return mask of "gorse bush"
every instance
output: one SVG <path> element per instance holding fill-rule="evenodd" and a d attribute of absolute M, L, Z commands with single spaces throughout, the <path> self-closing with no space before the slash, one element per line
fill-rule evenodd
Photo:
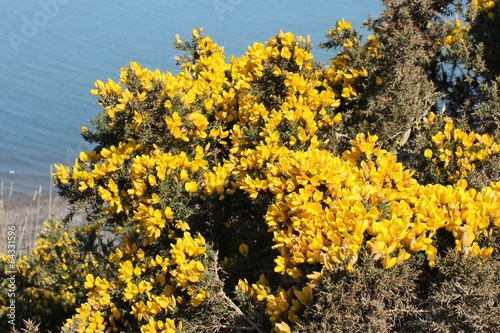
<path fill-rule="evenodd" d="M 327 66 L 313 60 L 311 40 L 281 31 L 264 44 L 254 43 L 243 56 L 226 59 L 222 48 L 195 28 L 188 43 L 176 36 L 178 74 L 147 69 L 134 62 L 120 71 L 119 80 L 96 81 L 93 93 L 104 110 L 92 121 L 93 130 L 83 126 L 81 135 L 96 148 L 80 153 L 73 166 L 56 165 L 55 183 L 74 212 L 83 211 L 90 225 L 74 231 L 73 237 L 56 223 L 50 224 L 32 256 L 18 261 L 23 283 L 43 280 L 28 274 L 44 274 L 56 290 L 38 297 L 27 316 L 41 321 L 46 327 L 81 332 L 272 331 L 276 332 L 359 331 L 492 331 L 496 321 L 480 317 L 488 312 L 495 318 L 500 318 L 497 287 L 486 293 L 489 284 L 498 284 L 498 242 L 500 186 L 498 175 L 499 133 L 496 123 L 500 103 L 494 73 L 496 64 L 488 58 L 488 37 L 477 37 L 476 27 L 496 23 L 497 2 L 409 1 L 384 1 L 386 8 L 378 19 L 369 19 L 366 26 L 374 34 L 364 39 L 346 20 L 339 21 L 328 33 L 324 47 L 337 49 L 338 53 Z M 474 304 L 488 304 L 478 309 L 465 303 L 468 297 L 448 298 L 447 290 L 474 296 Z M 65 310 L 50 323 L 43 317 L 56 307 Z M 23 269 L 40 263 L 48 270 Z M 447 312 L 458 309 L 464 314 L 455 318 Z M 448 19 L 458 13 L 467 23 Z M 480 279 L 487 273 L 493 273 L 488 281 Z M 463 58 L 468 51 L 475 59 Z"/>
<path fill-rule="evenodd" d="M 107 265 L 101 266 L 103 255 L 89 239 L 96 229 L 90 225 L 68 231 L 61 223 L 54 220 L 44 222 L 44 230 L 39 236 L 35 244 L 35 248 L 30 257 L 24 256 L 18 259 L 14 266 L 16 291 L 12 292 L 15 298 L 7 295 L 7 279 L 2 279 L 2 305 L 0 309 L 2 318 L 10 312 L 8 308 L 10 298 L 15 300 L 15 314 L 17 321 L 23 318 L 30 318 L 39 322 L 43 320 L 43 326 L 53 327 L 60 326 L 63 318 L 71 316 L 79 305 L 86 300 L 86 293 L 83 287 L 87 273 L 106 272 Z M 6 278 L 13 276 L 9 257 L 2 255 L 1 270 L 2 276 Z M 7 330 L 6 320 L 3 327 Z M 104 243 L 99 249 L 104 249 Z"/>

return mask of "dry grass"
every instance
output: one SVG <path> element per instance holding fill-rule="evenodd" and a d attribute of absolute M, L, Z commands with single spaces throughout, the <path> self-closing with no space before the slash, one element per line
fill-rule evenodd
<path fill-rule="evenodd" d="M 32 250 L 36 241 L 37 235 L 43 228 L 43 221 L 52 216 L 58 219 L 64 218 L 68 210 L 68 205 L 61 197 L 52 194 L 51 190 L 43 189 L 41 185 L 34 193 L 31 199 L 23 200 L 17 199 L 13 199 L 13 193 L 15 189 L 15 184 L 11 181 L 9 185 L 2 182 L 0 184 L 0 233 L 2 236 L 0 239 L 0 253 L 7 253 L 7 232 L 9 226 L 15 226 L 16 250 L 17 257 L 30 253 Z"/>

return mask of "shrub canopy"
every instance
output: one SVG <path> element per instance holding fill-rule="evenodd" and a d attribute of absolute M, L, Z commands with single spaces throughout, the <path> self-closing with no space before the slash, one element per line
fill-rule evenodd
<path fill-rule="evenodd" d="M 75 212 L 83 211 L 89 224 L 73 247 L 92 256 L 92 261 L 71 260 L 76 266 L 91 263 L 95 270 L 79 269 L 74 288 L 87 294 L 75 304 L 76 314 L 65 323 L 65 330 L 126 332 L 247 330 L 284 332 L 314 330 L 314 323 L 328 330 L 334 315 L 314 318 L 313 309 L 321 313 L 339 279 L 356 279 L 351 270 L 371 273 L 401 266 L 437 278 L 444 272 L 441 260 L 453 254 L 472 265 L 497 257 L 500 189 L 498 166 L 499 111 L 498 68 L 490 53 L 499 45 L 493 34 L 498 28 L 497 1 L 487 1 L 385 0 L 382 15 L 365 23 L 372 35 L 364 38 L 343 19 L 330 30 L 322 46 L 338 50 L 328 65 L 313 61 L 311 40 L 281 31 L 264 44 L 254 43 L 243 56 L 226 59 L 222 48 L 196 28 L 188 43 L 176 37 L 174 44 L 182 53 L 176 59 L 180 71 L 176 74 L 147 69 L 134 62 L 120 71 L 119 80 L 96 81 L 93 93 L 104 110 L 92 121 L 93 129 L 82 128 L 82 136 L 96 148 L 80 154 L 73 166 L 56 165 L 56 184 Z M 409 315 L 415 322 L 425 301 L 417 303 L 414 289 L 408 295 Z M 387 332 L 397 325 L 393 317 L 381 326 L 362 327 Z M 21 259 L 19 269 L 31 260 L 51 261 L 39 258 L 40 246 L 32 259 Z M 416 289 L 415 283 L 397 284 Z M 383 306 L 392 307 L 389 296 Z"/>

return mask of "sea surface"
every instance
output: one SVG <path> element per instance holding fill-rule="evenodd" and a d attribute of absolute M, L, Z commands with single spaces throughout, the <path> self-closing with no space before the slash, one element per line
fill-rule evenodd
<path fill-rule="evenodd" d="M 325 35 L 337 20 L 344 18 L 358 28 L 369 14 L 377 17 L 382 7 L 379 0 L 322 0 L 318 1 L 252 0 L 200 0 L 192 1 L 170 0 L 145 0 L 141 1 L 97 0 L 21 0 L 0 2 L 0 198 L 5 200 L 11 195 L 13 199 L 31 198 L 40 188 L 43 195 L 49 193 L 51 164 L 72 165 L 79 151 L 91 149 L 79 135 L 82 125 L 90 126 L 90 121 L 100 110 L 95 97 L 88 92 L 93 88 L 95 80 L 118 79 L 119 69 L 127 66 L 130 61 L 135 61 L 146 67 L 176 73 L 177 69 L 172 56 L 179 54 L 172 45 L 176 33 L 184 40 L 189 40 L 193 28 L 204 27 L 204 33 L 225 49 L 226 60 L 230 55 L 241 56 L 253 42 L 265 42 L 281 29 L 302 36 L 310 35 L 315 46 L 313 52 L 315 59 L 326 63 L 334 54 L 318 48 L 318 44 L 326 40 Z"/>

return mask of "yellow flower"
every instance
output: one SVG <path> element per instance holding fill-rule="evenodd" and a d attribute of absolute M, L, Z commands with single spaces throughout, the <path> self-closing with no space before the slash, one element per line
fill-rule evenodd
<path fill-rule="evenodd" d="M 278 76 L 282 74 L 282 73 L 281 69 L 277 66 L 275 66 L 273 71 L 273 75 Z"/>
<path fill-rule="evenodd" d="M 152 316 L 151 318 L 150 316 L 148 323 L 145 325 L 141 326 L 141 333 L 156 333 L 157 331 L 157 324 Z"/>
<path fill-rule="evenodd" d="M 144 119 L 144 117 L 136 111 L 134 111 L 134 115 L 132 119 L 132 123 L 129 127 L 137 133 L 140 129 L 140 126 L 142 123 Z"/>
<path fill-rule="evenodd" d="M 87 274 L 85 283 L 84 284 L 84 288 L 89 290 L 94 288 L 94 282 L 95 282 L 94 278 L 92 274 Z"/>
<path fill-rule="evenodd" d="M 288 60 L 290 59 L 292 55 L 290 51 L 287 47 L 283 47 L 281 51 L 281 57 Z"/>
<path fill-rule="evenodd" d="M 443 145 L 443 142 L 445 138 L 444 134 L 440 131 L 437 133 L 431 138 L 434 143 L 439 146 Z"/>
<path fill-rule="evenodd" d="M 342 21 L 337 21 L 337 25 L 336 30 L 339 32 L 346 30 L 350 30 L 352 27 L 351 23 L 350 22 L 346 22 L 345 19 L 340 20 Z"/>
<path fill-rule="evenodd" d="M 134 317 L 140 321 L 143 319 L 145 314 L 147 314 L 147 309 L 148 311 L 146 304 L 142 301 L 141 301 L 132 305 L 132 309 L 130 312 L 130 314 L 134 315 Z"/>
<path fill-rule="evenodd" d="M 435 119 L 436 115 L 434 112 L 430 112 L 429 116 L 428 117 L 428 122 L 431 124 L 433 124 Z"/>
<path fill-rule="evenodd" d="M 239 250 L 240 254 L 245 255 L 243 256 L 247 256 L 249 251 L 248 245 L 243 243 L 239 245 Z"/>
<path fill-rule="evenodd" d="M 281 256 L 278 256 L 274 261 L 276 264 L 274 271 L 277 273 L 283 273 L 285 270 L 287 266 L 287 264 L 285 258 Z"/>
<path fill-rule="evenodd" d="M 252 288 L 255 292 L 256 294 L 256 298 L 258 301 L 262 301 L 266 299 L 267 295 L 265 288 L 260 284 L 252 284 Z"/>
<path fill-rule="evenodd" d="M 192 30 L 192 36 L 194 39 L 198 39 L 200 38 L 200 34 L 203 30 L 203 28 L 197 28 Z"/>
<path fill-rule="evenodd" d="M 142 280 L 139 284 L 138 287 L 139 293 L 142 294 L 146 293 L 149 297 L 149 292 L 153 287 L 153 285 L 147 281 Z"/>
<path fill-rule="evenodd" d="M 192 297 L 189 303 L 194 307 L 196 307 L 200 305 L 205 299 L 209 297 L 209 293 L 203 290 L 199 290 L 197 294 Z"/>
<path fill-rule="evenodd" d="M 54 165 L 56 170 L 56 173 L 54 174 L 54 178 L 58 179 L 61 183 L 66 184 L 68 183 L 69 179 L 69 167 L 61 165 Z"/>
<path fill-rule="evenodd" d="M 284 322 L 280 322 L 275 324 L 275 328 L 277 333 L 290 333 L 291 331 L 291 327 L 290 329 L 289 325 Z"/>
<path fill-rule="evenodd" d="M 178 34 L 176 34 L 174 40 L 174 44 L 182 44 L 183 42 L 180 38 Z"/>
<path fill-rule="evenodd" d="M 388 255 L 386 255 L 383 260 L 382 263 L 383 267 L 386 269 L 393 267 L 397 262 L 397 257 L 392 257 Z"/>
<path fill-rule="evenodd" d="M 346 48 L 350 48 L 353 47 L 354 44 L 353 43 L 350 39 L 346 39 L 344 43 L 343 42 L 343 46 Z"/>
<path fill-rule="evenodd" d="M 168 110 L 170 110 L 172 107 L 173 106 L 171 101 L 169 100 L 168 100 L 164 103 L 164 107 Z"/>
<path fill-rule="evenodd" d="M 337 113 L 334 118 L 333 121 L 336 124 L 340 123 L 342 120 L 342 115 L 341 113 Z"/>
<path fill-rule="evenodd" d="M 134 284 L 130 282 L 129 282 L 125 288 L 123 292 L 123 300 L 126 301 L 132 300 L 136 297 L 135 296 L 139 294 L 139 290 L 137 286 Z"/>
<path fill-rule="evenodd" d="M 250 286 L 247 280 L 246 279 L 242 280 L 240 279 L 238 282 L 237 288 L 242 292 L 248 296 L 252 294 L 253 290 Z"/>
<path fill-rule="evenodd" d="M 191 182 L 186 182 L 184 188 L 185 186 L 185 190 L 190 193 L 195 193 L 198 189 L 198 185 L 196 181 L 189 181 Z"/>
<path fill-rule="evenodd" d="M 167 206 L 164 211 L 165 218 L 170 220 L 174 218 L 174 214 L 172 210 L 169 206 Z"/>
<path fill-rule="evenodd" d="M 134 274 L 134 268 L 132 262 L 129 260 L 119 264 L 118 275 L 119 279 L 124 282 L 129 282 L 132 278 Z"/>
<path fill-rule="evenodd" d="M 432 150 L 428 149 L 427 148 L 424 152 L 424 156 L 428 159 L 430 160 L 432 158 L 433 154 Z"/>
<path fill-rule="evenodd" d="M 307 306 L 308 305 L 313 301 L 313 295 L 312 290 L 309 286 L 305 286 L 302 290 L 303 291 L 298 290 L 294 290 L 294 293 L 300 303 Z"/>

